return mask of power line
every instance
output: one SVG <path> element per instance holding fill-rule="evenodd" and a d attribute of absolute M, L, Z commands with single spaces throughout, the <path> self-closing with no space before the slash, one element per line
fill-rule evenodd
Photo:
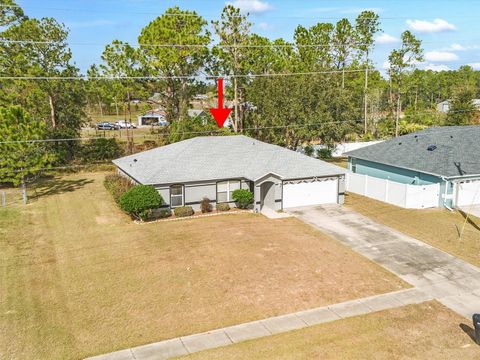
<path fill-rule="evenodd" d="M 297 44 L 293 43 L 279 44 L 236 44 L 232 45 L 212 44 L 205 45 L 199 44 L 155 44 L 137 43 L 129 44 L 128 42 L 110 43 L 75 42 L 65 42 L 67 45 L 88 46 L 116 46 L 123 47 L 127 46 L 136 47 L 148 47 L 171 48 L 212 48 L 216 47 L 221 48 L 319 48 L 324 47 L 329 48 L 335 46 L 328 44 Z M 23 44 L 33 44 L 42 45 L 61 44 L 63 42 L 50 40 L 44 40 L 40 41 L 34 40 L 22 40 L 0 39 L 0 43 Z M 422 42 L 422 44 L 446 44 L 451 42 L 445 41 Z M 372 44 L 358 43 L 351 43 L 352 46 L 366 46 Z"/>
<path fill-rule="evenodd" d="M 310 72 L 275 73 L 251 74 L 212 75 L 189 75 L 167 76 L 95 76 L 91 77 L 71 76 L 4 76 L 0 77 L 0 80 L 162 80 L 201 79 L 215 79 L 220 77 L 229 79 L 238 78 L 276 77 L 287 76 L 317 75 L 324 74 L 349 73 L 364 72 L 363 68 L 354 70 L 333 70 Z"/>
<path fill-rule="evenodd" d="M 17 140 L 5 141 L 0 141 L 0 144 L 21 143 L 39 143 L 52 142 L 83 141 L 103 139 L 117 139 L 114 137 L 107 137 L 101 136 L 99 137 L 90 137 L 68 138 L 64 138 L 56 139 L 52 138 L 48 139 Z M 355 123 L 359 121 L 353 120 L 343 120 L 341 121 L 334 121 L 315 124 L 287 125 L 244 128 L 243 131 L 251 131 L 271 129 L 296 128 L 314 127 L 337 124 L 346 123 Z M 224 131 L 222 128 L 217 130 L 191 131 L 184 132 L 168 133 L 158 134 L 154 134 L 148 135 L 154 137 L 164 137 L 174 135 L 194 135 L 203 134 L 220 133 Z M 139 138 L 147 136 L 145 135 L 137 136 L 133 135 L 132 137 L 136 137 Z"/>
<path fill-rule="evenodd" d="M 148 15 L 172 17 L 192 17 L 203 18 L 206 20 L 213 20 L 217 19 L 216 17 L 204 16 L 195 12 L 183 13 L 168 13 L 164 12 L 162 13 L 154 11 L 150 12 L 127 11 L 121 11 L 109 8 L 108 13 L 127 14 Z M 99 13 L 103 14 L 107 11 L 102 11 L 91 9 L 55 7 L 44 7 L 26 6 L 22 7 L 17 5 L 0 5 L 0 8 L 17 8 L 25 10 L 27 9 L 38 10 L 53 11 L 78 12 Z M 270 18 L 283 19 L 299 19 L 322 20 L 339 20 L 349 17 L 347 16 L 334 16 L 324 17 L 312 16 L 292 15 L 284 16 L 269 16 Z M 379 17 L 379 20 L 400 20 L 411 19 L 411 16 L 399 16 L 397 17 L 392 16 L 388 17 Z M 364 17 L 365 20 L 376 20 L 378 17 Z M 240 14 L 238 15 L 230 15 L 233 17 L 243 17 L 248 14 Z M 255 16 L 256 14 L 251 13 L 250 16 Z M 469 17 L 476 18 L 476 16 L 471 16 Z M 468 16 L 461 16 L 463 18 Z"/>

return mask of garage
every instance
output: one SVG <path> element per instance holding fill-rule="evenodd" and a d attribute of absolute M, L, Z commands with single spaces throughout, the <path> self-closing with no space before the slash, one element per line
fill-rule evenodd
<path fill-rule="evenodd" d="M 316 179 L 290 181 L 283 181 L 283 208 L 287 208 L 334 203 L 338 203 L 338 178 L 322 178 Z"/>
<path fill-rule="evenodd" d="M 470 181 L 466 181 L 458 183 L 457 192 L 457 206 L 468 206 L 474 204 L 480 204 L 480 180 L 472 180 Z"/>

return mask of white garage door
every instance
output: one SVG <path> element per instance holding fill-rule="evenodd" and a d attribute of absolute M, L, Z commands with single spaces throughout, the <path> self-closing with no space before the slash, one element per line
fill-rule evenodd
<path fill-rule="evenodd" d="M 466 206 L 474 204 L 480 204 L 480 180 L 475 180 L 477 181 L 463 182 L 458 184 L 457 206 Z"/>
<path fill-rule="evenodd" d="M 338 185 L 338 179 L 331 179 L 323 181 L 305 182 L 295 183 L 285 182 L 283 185 L 283 208 L 288 208 L 313 205 L 333 203 L 337 203 L 338 191 L 337 189 Z"/>

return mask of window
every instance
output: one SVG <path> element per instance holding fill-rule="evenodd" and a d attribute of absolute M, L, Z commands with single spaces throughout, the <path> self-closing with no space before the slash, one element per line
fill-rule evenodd
<path fill-rule="evenodd" d="M 179 207 L 184 205 L 184 189 L 183 185 L 174 185 L 170 187 L 170 205 L 172 208 L 175 207 Z"/>
<path fill-rule="evenodd" d="M 217 203 L 231 202 L 232 201 L 232 195 L 233 191 L 240 189 L 241 185 L 241 182 L 237 180 L 233 180 L 229 181 L 217 182 Z"/>

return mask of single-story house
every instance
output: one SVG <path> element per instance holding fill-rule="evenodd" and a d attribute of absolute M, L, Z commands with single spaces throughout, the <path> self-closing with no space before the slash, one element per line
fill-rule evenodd
<path fill-rule="evenodd" d="M 450 109 L 451 104 L 451 100 L 446 100 L 437 104 L 437 111 L 444 113 L 448 113 L 448 112 Z M 480 99 L 472 99 L 472 103 L 476 108 L 480 109 Z"/>
<path fill-rule="evenodd" d="M 303 206 L 331 203 L 344 203 L 345 170 L 341 168 L 282 147 L 262 142 L 242 135 L 237 136 L 219 136 L 197 137 L 121 158 L 113 161 L 120 172 L 138 184 L 153 185 L 163 197 L 167 207 L 173 208 L 188 205 L 198 210 L 202 199 L 206 197 L 213 203 L 227 203 L 234 205 L 232 194 L 234 190 L 242 188 L 254 192 L 254 209 L 259 212 L 264 207 L 275 210 Z"/>
<path fill-rule="evenodd" d="M 435 127 L 389 140 L 384 142 L 348 152 L 349 168 L 353 173 L 366 175 L 377 178 L 390 180 L 398 183 L 418 185 L 440 184 L 440 190 L 438 207 L 459 207 L 480 204 L 480 126 L 452 126 L 450 127 Z"/>

